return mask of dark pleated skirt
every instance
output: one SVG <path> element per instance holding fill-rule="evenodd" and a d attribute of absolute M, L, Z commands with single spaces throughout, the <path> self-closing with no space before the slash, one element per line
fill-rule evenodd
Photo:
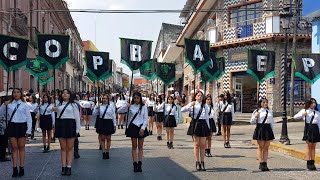
<path fill-rule="evenodd" d="M 26 137 L 27 125 L 26 121 L 25 123 L 18 123 L 10 122 L 8 126 L 8 137 L 12 137 L 17 138 Z"/>
<path fill-rule="evenodd" d="M 210 131 L 211 133 L 216 132 L 216 125 L 213 118 L 210 118 L 209 121 L 210 127 Z"/>
<path fill-rule="evenodd" d="M 274 134 L 272 128 L 270 124 L 257 124 L 256 128 L 254 132 L 253 137 L 254 140 L 267 141 L 273 140 L 275 139 Z"/>
<path fill-rule="evenodd" d="M 92 115 L 92 109 L 88 108 L 84 108 L 83 111 L 83 115 Z"/>
<path fill-rule="evenodd" d="M 114 134 L 115 132 L 114 124 L 113 123 L 112 119 L 102 119 L 98 118 L 100 119 L 99 125 L 96 128 L 96 132 L 99 134 L 108 136 Z"/>
<path fill-rule="evenodd" d="M 126 130 L 125 135 L 126 133 L 126 137 L 128 137 L 142 139 L 148 136 L 149 136 L 149 134 L 147 128 L 145 129 L 144 134 L 143 136 L 140 136 L 139 133 L 142 126 L 142 124 L 140 127 L 135 125 L 136 124 L 131 123 L 130 124 Z"/>
<path fill-rule="evenodd" d="M 223 114 L 222 117 L 223 115 L 222 120 L 222 125 L 227 125 L 228 126 L 232 125 L 232 113 L 230 112 L 221 113 Z"/>
<path fill-rule="evenodd" d="M 53 126 L 52 125 L 52 116 L 50 115 L 40 115 L 40 128 L 43 130 L 52 130 Z"/>
<path fill-rule="evenodd" d="M 177 125 L 176 121 L 175 116 L 171 115 L 167 117 L 164 119 L 164 127 L 177 127 Z"/>
<path fill-rule="evenodd" d="M 154 110 L 153 112 L 153 107 L 148 107 L 148 116 L 154 116 L 155 114 Z"/>
<path fill-rule="evenodd" d="M 206 122 L 207 121 L 203 119 L 195 120 L 193 119 L 190 123 L 187 133 L 187 135 L 195 136 L 200 137 L 206 137 L 210 135 L 210 130 Z"/>
<path fill-rule="evenodd" d="M 319 128 L 317 124 L 312 124 L 309 130 L 309 124 L 305 124 L 304 132 L 303 141 L 307 141 L 311 143 L 315 143 L 320 142 L 320 137 Z"/>
<path fill-rule="evenodd" d="M 163 112 L 157 112 L 156 115 L 155 121 L 158 122 L 163 122 L 164 120 L 164 116 Z"/>
<path fill-rule="evenodd" d="M 57 119 L 55 122 L 55 137 L 60 138 L 73 138 L 77 137 L 76 130 L 76 124 L 75 119 Z"/>

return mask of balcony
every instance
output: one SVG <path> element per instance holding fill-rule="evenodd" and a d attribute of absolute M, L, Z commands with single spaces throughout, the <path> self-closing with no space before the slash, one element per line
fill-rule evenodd
<path fill-rule="evenodd" d="M 27 16 L 23 13 L 22 12 L 19 8 L 10 8 L 12 9 L 8 10 L 12 12 L 12 28 L 20 34 L 18 35 L 25 36 L 28 34 L 28 20 Z"/>
<path fill-rule="evenodd" d="M 29 30 L 29 41 L 30 45 L 32 45 L 35 49 L 38 48 L 37 43 L 37 35 L 40 33 L 36 27 L 30 27 L 28 28 Z"/>

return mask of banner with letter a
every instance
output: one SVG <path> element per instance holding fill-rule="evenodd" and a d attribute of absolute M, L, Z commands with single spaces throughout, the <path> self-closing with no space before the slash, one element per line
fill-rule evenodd
<path fill-rule="evenodd" d="M 121 63 L 126 64 L 130 69 L 133 73 L 139 72 L 139 68 L 145 63 L 151 61 L 151 57 L 152 41 L 140 40 L 130 39 L 120 38 L 121 44 Z"/>
<path fill-rule="evenodd" d="M 313 84 L 320 78 L 320 54 L 310 54 L 304 53 L 306 54 L 297 54 L 293 57 L 295 57 L 295 62 L 296 70 L 295 75 L 303 79 L 307 82 Z"/>
<path fill-rule="evenodd" d="M 210 65 L 211 61 L 210 60 L 210 52 L 209 41 L 201 40 L 185 39 L 185 44 L 186 58 L 186 62 L 191 65 L 196 74 L 203 70 Z"/>
<path fill-rule="evenodd" d="M 69 57 L 69 41 L 70 37 L 67 35 L 46 34 L 39 34 L 37 35 L 38 41 L 38 48 L 39 52 L 38 59 L 43 62 L 47 65 L 49 69 L 56 69 L 60 67 L 60 66 L 68 61 Z"/>
<path fill-rule="evenodd" d="M 86 51 L 85 51 L 85 57 L 87 68 L 87 72 L 90 76 L 92 81 L 93 80 L 103 80 L 111 76 L 112 75 L 112 71 L 110 65 L 111 64 L 109 61 L 109 53 L 107 52 Z"/>
<path fill-rule="evenodd" d="M 248 67 L 246 72 L 251 75 L 252 75 L 254 79 L 260 83 L 264 81 L 268 78 L 272 77 L 275 73 L 275 52 L 273 51 L 259 50 L 249 49 L 248 52 Z"/>
<path fill-rule="evenodd" d="M 26 65 L 28 46 L 28 40 L 10 36 L 2 35 L 0 35 L 0 65 L 7 71 L 11 71 L 16 70 L 25 65 Z"/>

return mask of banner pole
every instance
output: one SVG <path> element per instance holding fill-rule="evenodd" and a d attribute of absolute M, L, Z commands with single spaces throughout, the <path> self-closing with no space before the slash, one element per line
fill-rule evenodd
<path fill-rule="evenodd" d="M 128 103 L 131 103 L 130 99 L 131 97 L 132 92 L 133 80 L 133 70 L 132 72 L 131 79 L 130 88 L 128 100 Z M 128 107 L 128 109 L 126 117 L 126 129 L 127 129 L 129 118 L 129 113 L 130 107 Z"/>
<path fill-rule="evenodd" d="M 157 78 L 157 96 L 159 96 L 159 92 L 158 88 L 159 84 L 159 80 Z"/>
<path fill-rule="evenodd" d="M 194 92 L 193 101 L 196 101 L 196 96 L 195 98 L 196 92 L 196 70 L 194 73 Z M 194 112 L 194 105 L 193 108 L 193 120 L 194 118 L 195 112 L 194 114 L 195 110 Z"/>
<path fill-rule="evenodd" d="M 6 96 L 5 100 L 8 101 L 9 99 L 8 95 L 9 91 L 8 93 L 9 89 L 9 79 L 10 73 L 11 72 L 7 71 L 7 79 L 6 92 Z M 5 110 L 6 118 L 6 128 L 8 128 L 8 105 L 6 105 L 6 112 Z M 5 147 L 8 148 L 8 152 L 9 150 L 9 146 Z M 7 142 L 9 139 L 9 137 L 7 137 Z M 2 101 L 1 103 L 3 103 Z"/>
<path fill-rule="evenodd" d="M 208 95 L 207 94 L 206 92 L 207 88 L 207 82 L 205 82 L 204 87 L 204 96 Z"/>
<path fill-rule="evenodd" d="M 13 70 L 13 89 L 16 88 L 15 83 L 15 70 Z"/>
<path fill-rule="evenodd" d="M 53 86 L 54 92 L 54 104 L 56 107 L 56 71 L 57 70 L 53 69 L 53 75 L 54 81 L 53 85 L 54 87 Z"/>

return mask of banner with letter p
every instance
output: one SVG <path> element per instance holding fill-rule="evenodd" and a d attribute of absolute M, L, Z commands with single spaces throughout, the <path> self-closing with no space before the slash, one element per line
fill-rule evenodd
<path fill-rule="evenodd" d="M 303 79 L 307 82 L 311 84 L 314 84 L 320 77 L 320 54 L 310 54 L 304 53 L 306 54 L 297 54 L 293 57 L 295 57 L 295 63 L 296 69 L 295 76 L 299 77 Z"/>

